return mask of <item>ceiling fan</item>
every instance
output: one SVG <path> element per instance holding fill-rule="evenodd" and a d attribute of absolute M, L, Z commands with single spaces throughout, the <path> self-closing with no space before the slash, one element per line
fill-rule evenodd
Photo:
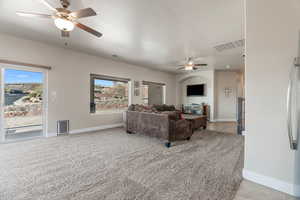
<path fill-rule="evenodd" d="M 178 65 L 181 66 L 176 70 L 181 70 L 190 71 L 200 69 L 198 68 L 203 67 L 208 66 L 208 64 L 202 63 L 195 63 L 195 62 L 197 59 L 190 57 L 189 56 L 185 62 L 186 63 L 182 65 Z"/>
<path fill-rule="evenodd" d="M 40 18 L 53 19 L 55 24 L 57 28 L 61 30 L 61 36 L 64 37 L 68 37 L 70 36 L 70 32 L 75 28 L 75 26 L 97 37 L 101 37 L 102 35 L 103 34 L 85 25 L 78 22 L 78 19 L 86 17 L 95 16 L 97 15 L 95 11 L 91 8 L 87 8 L 81 9 L 77 11 L 73 11 L 73 12 L 67 9 L 68 8 L 70 4 L 69 0 L 60 0 L 62 7 L 60 8 L 55 8 L 49 4 L 46 0 L 40 0 L 43 4 L 49 8 L 53 13 L 52 15 L 36 13 L 28 12 L 24 12 L 20 11 L 16 12 L 18 15 L 26 17 L 36 17 Z"/>

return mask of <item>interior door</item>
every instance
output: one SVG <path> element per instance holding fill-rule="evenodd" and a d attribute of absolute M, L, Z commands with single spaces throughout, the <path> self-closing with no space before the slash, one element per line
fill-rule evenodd
<path fill-rule="evenodd" d="M 21 67 L 10 66 L 8 67 L 2 67 L 1 74 L 1 125 L 2 141 L 11 141 L 27 139 L 44 136 L 44 103 L 45 97 L 45 75 L 43 71 L 39 71 L 36 69 Z"/>

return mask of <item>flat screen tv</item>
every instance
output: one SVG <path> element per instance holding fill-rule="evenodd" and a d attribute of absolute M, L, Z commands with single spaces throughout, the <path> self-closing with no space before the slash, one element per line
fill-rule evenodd
<path fill-rule="evenodd" d="M 187 88 L 187 96 L 205 96 L 205 84 L 200 84 L 196 85 L 188 85 Z"/>

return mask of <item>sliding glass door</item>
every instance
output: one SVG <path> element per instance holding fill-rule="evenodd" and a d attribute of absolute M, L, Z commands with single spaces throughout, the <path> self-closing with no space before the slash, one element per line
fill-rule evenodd
<path fill-rule="evenodd" d="M 44 72 L 22 67 L 3 67 L 1 71 L 2 75 L 1 86 L 2 99 L 1 106 L 2 141 L 12 141 L 40 137 L 44 135 L 44 108 L 45 86 L 44 82 L 45 78 Z"/>

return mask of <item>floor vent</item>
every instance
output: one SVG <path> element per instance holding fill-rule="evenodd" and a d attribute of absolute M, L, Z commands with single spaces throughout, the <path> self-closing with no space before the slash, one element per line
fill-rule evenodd
<path fill-rule="evenodd" d="M 221 52 L 226 50 L 230 50 L 235 48 L 244 47 L 245 44 L 245 40 L 243 39 L 244 40 L 239 40 L 231 42 L 218 45 L 214 47 L 217 51 Z"/>
<path fill-rule="evenodd" d="M 64 135 L 69 134 L 69 120 L 58 120 L 57 123 L 57 135 Z"/>

